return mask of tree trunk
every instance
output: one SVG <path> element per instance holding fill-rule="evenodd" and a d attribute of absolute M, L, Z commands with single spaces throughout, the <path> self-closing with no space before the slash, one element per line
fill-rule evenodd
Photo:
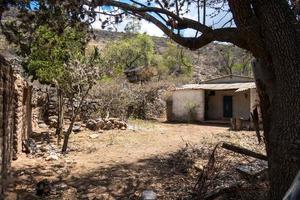
<path fill-rule="evenodd" d="M 261 61 L 266 66 L 262 66 L 270 69 L 274 76 L 271 80 L 271 83 L 262 84 L 262 88 L 268 92 L 269 102 L 263 101 L 264 106 L 263 111 L 264 128 L 266 132 L 267 150 L 269 167 L 270 187 L 270 199 L 275 200 L 281 200 L 288 189 L 297 173 L 300 168 L 300 54 L 299 35 L 296 30 L 295 25 L 295 21 L 286 1 L 264 0 L 266 1 L 257 1 L 254 7 L 263 28 L 262 33 L 264 35 L 267 51 L 270 57 L 263 57 Z"/>
<path fill-rule="evenodd" d="M 88 94 L 92 86 L 93 85 L 90 85 L 84 94 L 81 98 L 80 102 L 77 108 L 74 111 L 74 101 L 73 103 L 74 94 L 71 98 L 70 96 L 72 107 L 72 115 L 71 122 L 68 129 L 66 134 L 65 135 L 62 150 L 62 154 L 65 154 L 67 149 L 69 137 L 72 132 L 76 117 L 79 113 L 84 101 Z"/>
<path fill-rule="evenodd" d="M 59 88 L 57 91 L 58 103 L 58 116 L 56 132 L 57 138 L 57 142 L 59 146 L 61 140 L 61 136 L 63 132 L 64 116 L 64 104 L 62 92 Z"/>
<path fill-rule="evenodd" d="M 69 137 L 72 132 L 73 126 L 75 122 L 76 116 L 78 115 L 74 114 L 73 115 L 71 121 L 71 122 L 67 131 L 65 134 L 63 144 L 62 150 L 62 154 L 65 154 L 67 149 Z"/>

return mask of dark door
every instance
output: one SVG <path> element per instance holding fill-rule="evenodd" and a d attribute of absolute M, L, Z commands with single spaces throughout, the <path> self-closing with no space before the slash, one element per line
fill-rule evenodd
<path fill-rule="evenodd" d="M 231 118 L 232 116 L 232 96 L 224 96 L 223 99 L 223 117 L 227 118 Z"/>

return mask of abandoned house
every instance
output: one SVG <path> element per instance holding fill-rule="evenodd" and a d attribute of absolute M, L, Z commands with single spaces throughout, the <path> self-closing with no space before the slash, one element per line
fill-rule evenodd
<path fill-rule="evenodd" d="M 202 122 L 206 121 L 223 122 L 228 122 L 232 118 L 241 118 L 245 120 L 250 120 L 250 114 L 254 108 L 258 107 L 258 96 L 256 92 L 256 86 L 253 78 L 234 75 L 230 75 L 204 81 L 199 84 L 192 84 L 184 85 L 175 89 L 167 102 L 167 117 L 168 121 L 173 121 L 184 122 L 195 121 Z"/>
<path fill-rule="evenodd" d="M 20 66 L 18 58 L 7 52 L 1 52 L 0 55 L 0 199 L 2 193 L 3 193 L 6 185 L 6 181 L 9 173 L 10 165 L 12 159 L 17 159 L 17 155 L 22 151 L 22 141 L 27 139 L 31 130 L 31 95 L 30 88 L 25 79 L 21 75 Z"/>

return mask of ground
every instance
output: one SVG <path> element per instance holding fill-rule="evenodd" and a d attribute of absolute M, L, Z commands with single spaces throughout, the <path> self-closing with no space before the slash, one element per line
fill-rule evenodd
<path fill-rule="evenodd" d="M 210 154 L 215 145 L 222 141 L 231 142 L 258 152 L 263 152 L 263 145 L 258 145 L 254 131 L 230 131 L 226 126 L 191 124 L 171 124 L 158 121 L 149 121 L 131 120 L 128 130 L 112 130 L 101 133 L 89 131 L 85 129 L 78 133 L 72 134 L 69 145 L 70 150 L 66 156 L 59 155 L 58 159 L 50 159 L 45 155 L 20 155 L 18 159 L 12 163 L 13 176 L 11 183 L 8 199 L 35 199 L 35 190 L 37 182 L 46 179 L 51 183 L 51 193 L 43 199 L 139 199 L 143 190 L 150 189 L 156 192 L 159 199 L 190 199 L 199 174 L 207 162 Z M 220 163 L 226 160 L 231 165 L 225 166 L 219 165 L 220 169 L 233 168 L 233 165 L 252 162 L 253 160 L 243 157 L 237 161 L 226 157 L 230 152 L 223 150 L 218 150 L 224 152 L 223 157 L 219 159 Z M 37 130 L 35 136 L 38 147 L 46 143 L 43 139 L 43 130 Z M 225 181 L 235 181 L 235 175 L 229 175 Z M 51 144 L 56 143 L 55 138 L 51 136 Z"/>

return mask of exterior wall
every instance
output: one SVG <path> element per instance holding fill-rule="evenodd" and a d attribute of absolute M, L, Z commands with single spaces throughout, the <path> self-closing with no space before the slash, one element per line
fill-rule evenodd
<path fill-rule="evenodd" d="M 172 121 L 203 121 L 204 119 L 204 108 L 205 94 L 204 90 L 177 90 L 173 92 L 172 105 Z"/>
<path fill-rule="evenodd" d="M 15 72 L 14 75 L 14 97 L 15 109 L 16 107 L 14 118 L 15 116 L 15 123 L 13 139 L 13 145 L 14 149 L 13 154 L 14 159 L 17 159 L 17 154 L 21 152 L 22 152 L 22 141 L 28 138 L 32 128 L 31 125 L 32 118 L 31 117 L 31 90 L 27 83 L 24 79 L 20 74 Z"/>
<path fill-rule="evenodd" d="M 250 102 L 250 106 L 251 112 L 255 107 L 259 106 L 259 97 L 257 93 L 256 89 L 250 89 L 250 97 L 251 97 Z"/>
<path fill-rule="evenodd" d="M 215 91 L 215 95 L 213 96 L 207 96 L 207 101 L 206 99 L 207 104 L 206 109 L 206 119 L 215 120 L 220 120 L 224 119 L 223 114 L 223 96 L 232 96 L 232 103 L 233 117 L 241 117 L 245 119 L 250 119 L 250 92 L 249 90 L 240 92 L 234 92 L 234 90 L 229 90 L 225 91 Z"/>
<path fill-rule="evenodd" d="M 202 82 L 205 83 L 215 83 L 213 84 L 218 83 L 236 83 L 253 82 L 254 80 L 255 79 L 248 77 L 244 77 L 238 76 L 232 75 L 234 76 L 227 76 L 219 78 L 213 79 L 206 81 Z"/>

